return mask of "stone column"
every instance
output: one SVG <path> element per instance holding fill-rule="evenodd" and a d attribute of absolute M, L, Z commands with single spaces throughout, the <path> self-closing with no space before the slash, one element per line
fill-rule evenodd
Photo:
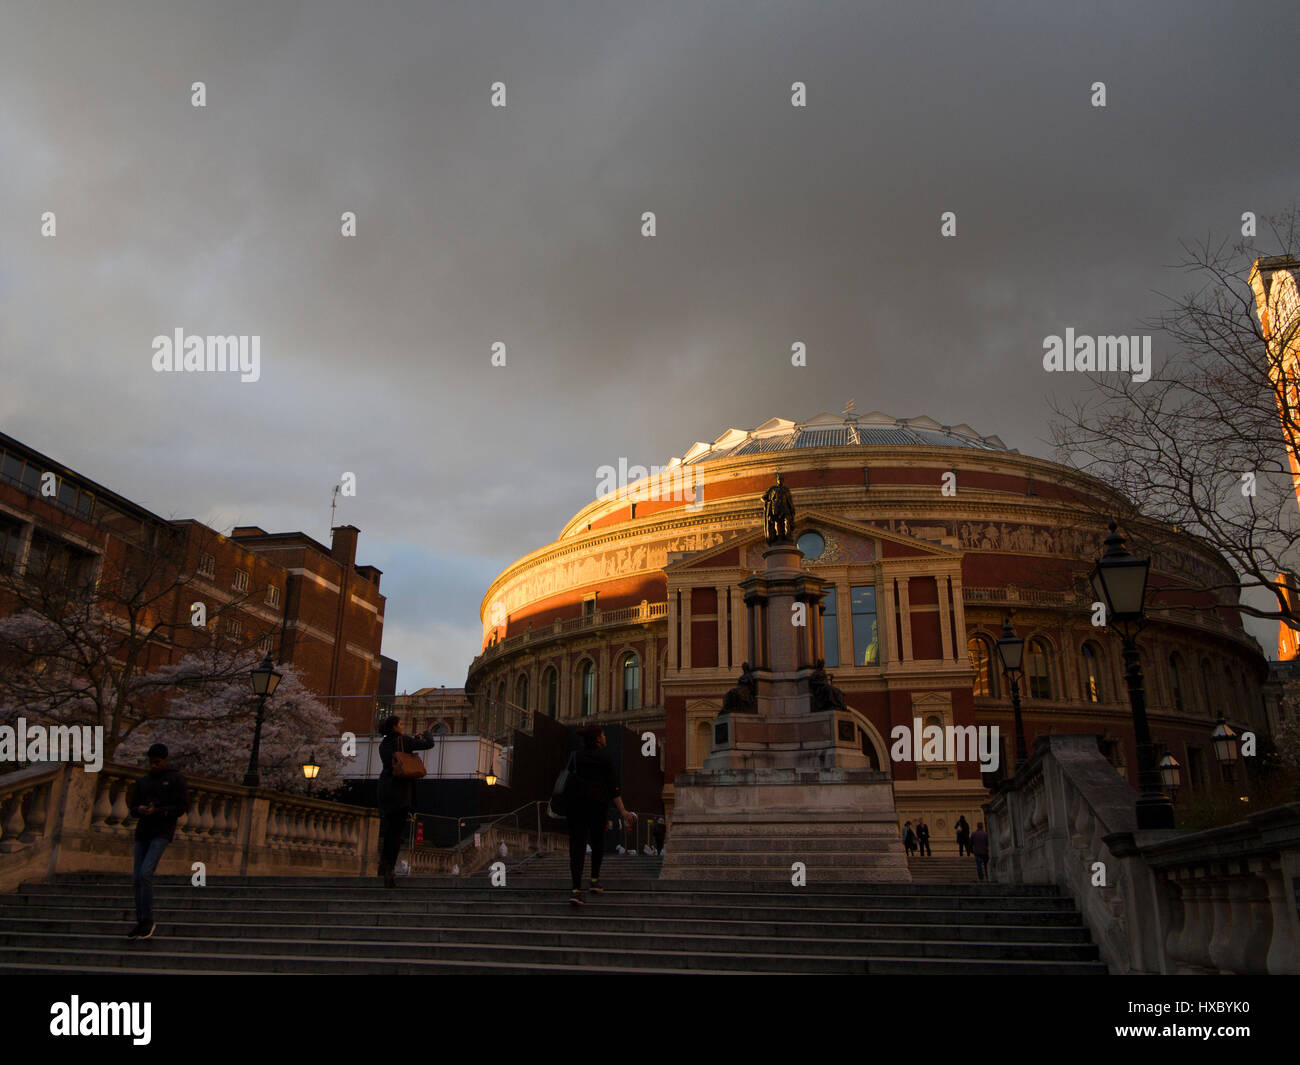
<path fill-rule="evenodd" d="M 908 578 L 905 576 L 897 580 L 897 584 L 899 599 L 899 610 L 901 615 L 903 644 L 900 657 L 902 661 L 909 662 L 913 660 L 913 651 L 910 620 L 910 602 L 908 582 Z"/>
<path fill-rule="evenodd" d="M 948 581 L 946 575 L 939 574 L 934 577 L 938 601 L 941 644 L 941 655 L 944 661 L 954 661 L 956 657 L 952 641 L 950 622 L 951 614 L 949 599 Z"/>

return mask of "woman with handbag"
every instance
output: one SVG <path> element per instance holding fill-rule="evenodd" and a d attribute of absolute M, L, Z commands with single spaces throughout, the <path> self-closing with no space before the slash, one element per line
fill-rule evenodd
<path fill-rule="evenodd" d="M 604 850 L 607 807 L 611 801 L 616 805 L 621 817 L 630 829 L 636 816 L 625 809 L 615 776 L 613 764 L 607 751 L 604 731 L 599 726 L 591 725 L 578 730 L 581 744 L 570 763 L 573 767 L 564 794 L 570 841 L 570 863 L 572 880 L 571 905 L 582 905 L 581 880 L 587 844 L 591 845 L 592 859 L 591 889 L 593 893 L 602 893 L 599 876 Z"/>
<path fill-rule="evenodd" d="M 402 721 L 395 715 L 380 721 L 379 730 L 383 738 L 379 750 L 382 769 L 378 783 L 377 792 L 382 838 L 379 872 L 387 888 L 396 888 L 395 867 L 411 809 L 414 804 L 414 780 L 423 775 L 423 765 L 413 756 L 413 752 L 431 748 L 436 740 L 427 732 L 422 736 L 407 738 L 402 735 Z"/>

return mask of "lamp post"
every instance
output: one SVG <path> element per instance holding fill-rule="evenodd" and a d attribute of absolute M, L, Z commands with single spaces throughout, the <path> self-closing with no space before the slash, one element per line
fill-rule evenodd
<path fill-rule="evenodd" d="M 301 766 L 304 776 L 308 782 L 308 795 L 310 795 L 312 790 L 312 784 L 318 775 L 321 767 L 315 758 L 314 751 L 310 756 L 308 761 L 304 762 Z"/>
<path fill-rule="evenodd" d="M 258 705 L 253 743 L 249 766 L 243 781 L 244 786 L 255 788 L 259 786 L 258 764 L 260 747 L 260 735 L 263 722 L 265 702 L 267 698 L 274 694 L 282 675 L 276 671 L 268 652 L 261 664 L 252 671 L 251 678 L 253 692 L 258 698 Z"/>
<path fill-rule="evenodd" d="M 996 645 L 999 662 L 1010 683 L 1016 738 L 1016 756 L 1015 769 L 1018 773 L 1027 759 L 1027 753 L 1020 699 L 1019 678 L 1022 672 L 1025 640 L 1016 636 L 1011 626 L 1009 617 L 1005 617 L 1002 635 Z"/>
<path fill-rule="evenodd" d="M 1231 767 L 1237 763 L 1239 755 L 1240 737 L 1227 723 L 1221 711 L 1211 737 L 1215 756 L 1221 767 L 1221 776 L 1226 774 L 1230 783 L 1235 783 L 1235 775 Z M 1244 796 L 1242 801 L 1248 801 Z"/>
<path fill-rule="evenodd" d="M 1117 533 L 1117 523 L 1112 518 L 1105 541 L 1105 551 L 1092 570 L 1090 579 L 1095 592 L 1105 608 L 1107 625 L 1114 623 L 1122 637 L 1125 674 L 1135 731 L 1140 795 L 1136 805 L 1138 829 L 1172 829 L 1174 825 L 1173 803 L 1163 788 L 1161 774 L 1156 762 L 1146 711 L 1143 679 L 1136 639 L 1144 623 L 1144 601 L 1151 560 L 1132 556 L 1125 550 L 1123 538 Z"/>

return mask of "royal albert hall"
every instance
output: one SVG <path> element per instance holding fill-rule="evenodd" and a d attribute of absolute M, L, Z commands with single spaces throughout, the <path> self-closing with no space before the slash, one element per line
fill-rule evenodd
<path fill-rule="evenodd" d="M 1026 644 L 1020 688 L 1027 741 L 1051 731 L 1096 733 L 1104 755 L 1136 785 L 1136 749 L 1117 633 L 1093 626 L 1088 572 L 1102 551 L 1105 528 L 1096 502 L 1109 496 L 1105 484 L 1058 463 L 1026 456 L 965 426 L 874 414 L 820 415 L 802 424 L 775 417 L 752 430 L 730 429 L 711 443 L 697 443 L 659 475 L 607 494 L 581 508 L 553 542 L 519 559 L 496 578 L 482 601 L 483 650 L 469 668 L 466 690 L 567 722 L 589 720 L 656 732 L 665 776 L 664 804 L 671 814 L 674 776 L 710 755 L 711 725 L 751 653 L 741 581 L 763 567 L 763 495 L 780 472 L 797 509 L 794 534 L 808 569 L 827 583 L 819 624 L 827 667 L 857 723 L 864 753 L 893 776 L 899 820 L 926 817 L 938 851 L 956 850 L 951 827 L 961 813 L 973 824 L 989 783 L 976 761 L 893 761 L 890 734 L 896 725 L 998 725 L 1005 771 L 1013 767 L 1015 744 L 1010 691 L 994 650 L 1006 616 Z M 1147 624 L 1139 638 L 1153 741 L 1182 764 L 1184 789 L 1211 788 L 1219 771 L 1209 738 L 1220 712 L 1234 728 L 1267 731 L 1267 661 L 1230 603 L 1190 589 L 1234 583 L 1223 558 L 1169 529 L 1173 541 L 1153 555 Z"/>

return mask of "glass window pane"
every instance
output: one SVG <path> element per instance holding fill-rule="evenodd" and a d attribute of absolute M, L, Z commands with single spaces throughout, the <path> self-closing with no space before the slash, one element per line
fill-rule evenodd
<path fill-rule="evenodd" d="M 823 601 L 825 605 L 825 612 L 823 616 L 823 644 L 825 660 L 825 665 L 829 668 L 839 667 L 838 621 L 836 613 L 836 596 L 834 588 L 830 586 L 827 590 Z"/>
<path fill-rule="evenodd" d="M 854 661 L 858 666 L 879 664 L 879 650 L 875 604 L 875 586 L 856 586 L 851 589 L 851 603 L 854 646 Z"/>

